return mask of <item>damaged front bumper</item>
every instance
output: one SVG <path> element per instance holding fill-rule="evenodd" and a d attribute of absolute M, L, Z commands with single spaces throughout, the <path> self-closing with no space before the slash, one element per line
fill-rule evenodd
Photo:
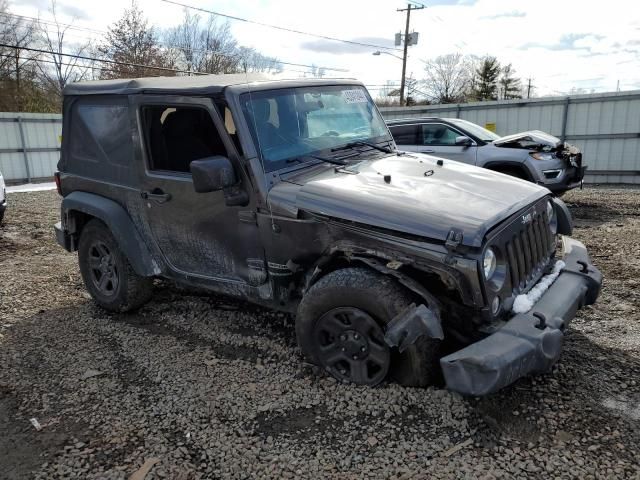
<path fill-rule="evenodd" d="M 585 246 L 580 242 L 568 237 L 563 237 L 565 267 L 556 280 L 528 312 L 517 314 L 495 333 L 469 346 L 444 357 L 440 361 L 447 387 L 462 394 L 473 395 L 483 395 L 495 392 L 527 374 L 548 371 L 559 358 L 562 348 L 564 330 L 579 308 L 594 303 L 600 291 L 603 275 L 591 263 Z"/>

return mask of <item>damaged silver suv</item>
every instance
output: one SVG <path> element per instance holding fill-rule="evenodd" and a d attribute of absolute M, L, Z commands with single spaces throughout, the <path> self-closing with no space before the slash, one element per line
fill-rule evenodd
<path fill-rule="evenodd" d="M 401 149 L 414 152 L 426 153 L 482 167 L 545 186 L 555 194 L 560 195 L 571 189 L 581 186 L 587 167 L 583 162 L 582 153 L 576 146 L 566 143 L 551 135 L 537 130 L 522 132 L 502 137 L 478 125 L 463 119 L 430 117 L 399 120 L 391 120 L 387 122 L 397 144 Z"/>
<path fill-rule="evenodd" d="M 64 91 L 63 141 L 57 181 L 62 200 L 61 221 L 55 228 L 58 241 L 67 251 L 77 251 L 81 275 L 94 301 L 106 309 L 121 312 L 139 307 L 151 298 L 153 278 L 164 278 L 237 297 L 275 309 L 295 313 L 297 339 L 303 355 L 340 380 L 372 386 L 390 378 L 406 385 L 425 386 L 443 377 L 448 387 L 461 393 L 479 395 L 499 390 L 527 373 L 547 371 L 560 355 L 564 329 L 580 307 L 595 302 L 603 279 L 580 242 L 570 238 L 572 224 L 568 209 L 545 188 L 484 169 L 422 154 L 400 152 L 363 84 L 350 80 L 247 81 L 245 75 L 115 80 L 69 84 Z"/>

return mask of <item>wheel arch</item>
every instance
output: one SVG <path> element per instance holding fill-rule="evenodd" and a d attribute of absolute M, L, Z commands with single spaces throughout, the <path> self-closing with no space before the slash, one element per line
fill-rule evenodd
<path fill-rule="evenodd" d="M 148 277 L 160 274 L 160 269 L 147 247 L 130 217 L 124 208 L 114 201 L 96 194 L 84 192 L 72 192 L 62 200 L 61 209 L 64 231 L 75 239 L 71 243 L 73 251 L 77 249 L 77 241 L 85 225 L 94 218 L 103 222 L 109 229 L 134 270 L 139 275 Z"/>
<path fill-rule="evenodd" d="M 340 251 L 334 251 L 317 262 L 315 266 L 306 277 L 303 288 L 305 292 L 314 284 L 328 274 L 339 269 L 359 266 L 367 268 L 373 271 L 395 279 L 401 285 L 418 298 L 424 301 L 428 305 L 436 310 L 438 314 L 442 311 L 442 303 L 417 280 L 417 275 L 412 275 L 411 268 L 401 270 L 388 267 L 389 259 L 377 257 L 349 254 L 351 253 Z M 433 274 L 434 279 L 443 284 L 437 288 L 444 287 L 444 283 L 440 280 L 439 275 L 435 272 L 425 272 Z"/>

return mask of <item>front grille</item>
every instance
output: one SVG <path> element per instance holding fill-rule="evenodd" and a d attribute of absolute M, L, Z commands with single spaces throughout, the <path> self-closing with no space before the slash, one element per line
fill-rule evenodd
<path fill-rule="evenodd" d="M 511 230 L 511 235 L 506 239 L 505 248 L 508 258 L 509 272 L 512 288 L 517 291 L 525 289 L 531 281 L 537 278 L 543 269 L 547 266 L 549 259 L 555 248 L 555 243 L 546 216 L 546 211 L 538 212 L 534 211 L 531 216 L 531 221 L 523 222 L 523 218 L 519 219 L 521 225 L 519 229 Z"/>

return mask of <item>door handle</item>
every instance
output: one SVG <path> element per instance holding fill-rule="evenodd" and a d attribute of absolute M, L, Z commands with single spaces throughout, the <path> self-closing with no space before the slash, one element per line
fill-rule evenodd
<path fill-rule="evenodd" d="M 426 153 L 428 154 L 435 153 L 435 150 L 429 149 L 425 150 L 423 150 L 419 153 Z"/>
<path fill-rule="evenodd" d="M 171 194 L 163 192 L 160 188 L 156 188 L 151 191 L 141 191 L 141 197 L 146 200 L 151 200 L 155 202 L 160 204 L 168 202 L 171 198 Z"/>

